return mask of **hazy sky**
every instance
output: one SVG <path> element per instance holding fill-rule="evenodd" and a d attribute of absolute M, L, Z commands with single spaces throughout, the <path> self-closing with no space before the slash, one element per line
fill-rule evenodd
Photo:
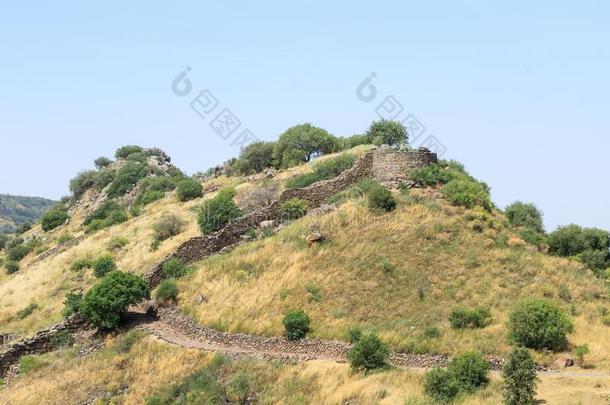
<path fill-rule="evenodd" d="M 273 140 L 288 126 L 309 121 L 339 136 L 363 132 L 377 115 L 376 106 L 391 95 L 427 128 L 419 143 L 432 134 L 446 147 L 445 157 L 463 161 L 472 174 L 492 185 L 494 201 L 501 207 L 517 199 L 536 202 L 543 210 L 548 228 L 572 222 L 610 228 L 610 192 L 607 184 L 610 119 L 610 2 L 509 1 L 492 5 L 488 1 L 404 2 L 311 1 L 307 2 L 161 2 L 40 2 L 4 2 L 0 16 L 0 192 L 58 198 L 67 193 L 68 180 L 102 154 L 110 157 L 118 146 L 128 143 L 163 147 L 173 158 L 174 163 L 189 173 L 205 169 L 239 153 L 239 146 L 231 145 L 237 133 L 248 128 L 258 139 Z M 210 126 L 211 120 L 226 107 L 242 122 L 237 132 L 224 141 Z M 201 118 L 189 103 L 207 88 L 219 103 L 215 110 Z M 189 65 L 192 93 L 180 97 L 171 91 L 172 80 Z M 366 103 L 356 96 L 358 85 L 373 72 L 377 97 Z"/>

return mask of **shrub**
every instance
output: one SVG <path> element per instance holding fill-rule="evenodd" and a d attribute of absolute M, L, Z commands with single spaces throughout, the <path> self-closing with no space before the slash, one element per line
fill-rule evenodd
<path fill-rule="evenodd" d="M 315 156 L 335 152 L 339 150 L 339 144 L 337 139 L 331 135 L 325 130 L 314 126 L 310 124 L 302 124 L 290 128 L 283 133 L 275 144 L 273 151 L 273 156 L 276 167 L 281 168 L 286 168 L 310 161 Z"/>
<path fill-rule="evenodd" d="M 489 363 L 478 353 L 472 352 L 467 352 L 455 357 L 448 366 L 448 370 L 454 377 L 460 390 L 466 392 L 470 393 L 474 392 L 489 382 L 488 374 L 490 367 Z"/>
<path fill-rule="evenodd" d="M 99 278 L 104 277 L 108 273 L 117 269 L 116 263 L 114 261 L 111 255 L 103 255 L 96 259 L 92 264 L 94 275 Z"/>
<path fill-rule="evenodd" d="M 517 201 L 506 208 L 505 213 L 510 224 L 515 227 L 522 227 L 530 229 L 542 234 L 544 233 L 543 214 L 534 204 Z"/>
<path fill-rule="evenodd" d="M 22 244 L 17 245 L 12 247 L 8 249 L 7 254 L 9 260 L 12 261 L 18 262 L 22 260 L 23 258 L 29 254 L 31 250 L 28 245 L 22 243 Z"/>
<path fill-rule="evenodd" d="M 504 381 L 503 394 L 504 400 L 507 405 L 529 405 L 535 403 L 536 388 L 538 379 L 535 367 L 535 363 L 527 349 L 522 347 L 517 347 L 511 352 L 503 369 L 502 374 Z"/>
<path fill-rule="evenodd" d="M 168 280 L 163 280 L 159 285 L 154 292 L 154 296 L 157 303 L 162 304 L 172 301 L 176 300 L 178 293 L 178 289 L 176 281 L 173 278 Z"/>
<path fill-rule="evenodd" d="M 394 210 L 396 207 L 396 201 L 389 190 L 379 184 L 378 186 L 371 188 L 367 195 L 367 204 L 369 208 L 381 210 L 389 212 Z"/>
<path fill-rule="evenodd" d="M 7 242 L 8 242 L 8 237 L 6 235 L 2 234 L 0 234 L 0 251 L 4 250 L 5 247 Z"/>
<path fill-rule="evenodd" d="M 387 360 L 389 356 L 389 349 L 387 345 L 381 341 L 377 335 L 371 333 L 363 336 L 357 341 L 349 351 L 347 355 L 348 359 L 353 370 L 361 370 L 366 372 L 377 369 L 383 368 L 387 366 Z"/>
<path fill-rule="evenodd" d="M 128 217 L 126 209 L 120 205 L 116 200 L 107 200 L 86 218 L 84 222 L 87 232 L 92 232 L 117 224 L 127 221 Z"/>
<path fill-rule="evenodd" d="M 463 329 L 468 328 L 472 329 L 479 328 L 483 328 L 489 324 L 490 320 L 490 311 L 486 308 L 482 307 L 478 307 L 473 309 L 461 308 L 455 308 L 450 312 L 449 321 L 452 327 L 456 329 Z"/>
<path fill-rule="evenodd" d="M 109 273 L 97 284 L 88 291 L 83 298 L 79 307 L 81 312 L 97 327 L 108 329 L 113 329 L 117 327 L 122 315 L 129 305 L 135 304 L 143 299 L 148 298 L 150 294 L 148 286 L 143 279 L 133 274 L 115 271 Z"/>
<path fill-rule="evenodd" d="M 41 226 L 44 231 L 49 231 L 54 229 L 64 224 L 69 218 L 68 212 L 62 207 L 60 206 L 52 209 L 43 215 L 41 222 Z"/>
<path fill-rule="evenodd" d="M 9 260 L 5 264 L 6 274 L 11 274 L 16 273 L 19 269 L 20 268 L 18 262 Z"/>
<path fill-rule="evenodd" d="M 413 170 L 410 174 L 412 180 L 423 186 L 434 186 L 440 184 L 446 184 L 457 177 L 455 175 L 451 170 L 449 170 L 439 164 L 434 164 L 427 167 L 420 169 Z"/>
<path fill-rule="evenodd" d="M 289 180 L 285 185 L 289 188 L 304 188 L 318 181 L 332 179 L 351 167 L 352 167 L 356 159 L 355 155 L 349 154 L 344 154 L 318 162 L 313 168 L 313 172 L 297 176 Z"/>
<path fill-rule="evenodd" d="M 35 310 L 39 308 L 38 304 L 34 302 L 32 302 L 26 307 L 18 311 L 16 315 L 18 319 L 22 320 L 31 315 Z"/>
<path fill-rule="evenodd" d="M 126 238 L 118 237 L 113 237 L 107 242 L 106 246 L 108 250 L 119 250 L 126 246 L 129 242 Z"/>
<path fill-rule="evenodd" d="M 139 180 L 147 176 L 149 169 L 146 165 L 138 162 L 128 162 L 117 172 L 115 177 L 107 191 L 109 198 L 113 198 L 122 196 L 133 188 L 137 184 Z"/>
<path fill-rule="evenodd" d="M 307 314 L 303 311 L 294 311 L 287 313 L 283 320 L 283 324 L 285 328 L 285 337 L 289 340 L 298 340 L 304 338 L 306 334 L 310 331 L 310 319 Z"/>
<path fill-rule="evenodd" d="M 71 264 L 70 269 L 70 270 L 75 271 L 79 271 L 86 268 L 91 268 L 93 265 L 93 260 L 89 258 L 85 257 L 76 260 Z"/>
<path fill-rule="evenodd" d="M 316 172 L 310 172 L 312 173 L 307 173 L 290 178 L 286 183 L 286 188 L 304 188 L 309 186 L 321 180 L 322 180 Z"/>
<path fill-rule="evenodd" d="M 583 228 L 577 225 L 572 224 L 564 227 L 560 227 L 549 235 L 548 240 L 549 248 L 549 252 L 554 255 L 566 257 L 575 257 L 597 273 L 601 274 L 606 268 L 610 267 L 610 232 L 594 228 Z"/>
<path fill-rule="evenodd" d="M 106 167 L 112 164 L 113 162 L 112 160 L 106 157 L 100 157 L 94 160 L 94 164 L 97 169 L 101 169 Z"/>
<path fill-rule="evenodd" d="M 353 148 L 357 146 L 362 145 L 370 144 L 372 142 L 367 135 L 361 134 L 356 134 L 349 137 L 343 138 L 341 143 L 341 149 L 345 150 Z"/>
<path fill-rule="evenodd" d="M 239 172 L 246 175 L 248 174 L 261 172 L 265 169 L 273 166 L 273 156 L 274 142 L 255 142 L 243 148 L 238 159 L 234 162 L 233 167 Z"/>
<path fill-rule="evenodd" d="M 162 264 L 162 271 L 166 278 L 179 278 L 189 273 L 191 269 L 187 266 L 179 259 L 171 259 Z"/>
<path fill-rule="evenodd" d="M 164 214 L 158 221 L 153 224 L 153 238 L 159 241 L 163 241 L 179 234 L 182 232 L 185 222 L 175 214 Z"/>
<path fill-rule="evenodd" d="M 135 152 L 137 153 L 133 153 L 128 156 L 127 156 L 126 160 L 132 162 L 136 162 L 144 164 L 148 163 L 147 162 L 148 158 L 146 154 L 142 152 Z"/>
<path fill-rule="evenodd" d="M 308 207 L 308 203 L 304 200 L 297 198 L 292 198 L 281 205 L 280 213 L 282 220 L 294 220 L 303 217 L 307 213 Z"/>
<path fill-rule="evenodd" d="M 135 206 L 144 206 L 150 204 L 163 198 L 166 194 L 162 191 L 152 190 L 146 190 L 146 191 L 139 193 L 135 201 Z"/>
<path fill-rule="evenodd" d="M 427 339 L 437 338 L 440 337 L 441 333 L 437 326 L 430 325 L 426 326 L 423 332 L 423 337 Z"/>
<path fill-rule="evenodd" d="M 80 173 L 74 178 L 70 182 L 69 188 L 73 195 L 75 199 L 79 198 L 89 189 L 95 186 L 97 180 L 98 174 L 96 171 L 85 171 Z"/>
<path fill-rule="evenodd" d="M 571 321 L 558 306 L 545 299 L 526 299 L 519 303 L 512 311 L 509 317 L 509 328 L 511 340 L 516 343 L 532 349 L 544 349 L 557 350 L 564 346 L 566 342 L 566 334 L 573 332 L 573 325 Z"/>
<path fill-rule="evenodd" d="M 178 198 L 181 202 L 185 202 L 194 199 L 202 197 L 203 193 L 203 188 L 201 184 L 197 179 L 183 179 L 177 183 L 176 194 Z"/>
<path fill-rule="evenodd" d="M 115 153 L 115 157 L 118 159 L 123 159 L 127 158 L 131 154 L 143 152 L 143 148 L 139 146 L 135 145 L 126 145 L 117 149 Z"/>
<path fill-rule="evenodd" d="M 584 362 L 584 357 L 590 352 L 587 344 L 583 344 L 576 347 L 575 352 L 576 357 L 577 355 L 579 365 L 582 367 L 584 366 L 585 360 Z"/>
<path fill-rule="evenodd" d="M 221 228 L 230 220 L 238 217 L 242 214 L 241 210 L 237 207 L 233 201 L 235 193 L 235 189 L 223 189 L 213 198 L 204 202 L 198 216 L 198 222 L 201 229 L 202 233 L 207 234 Z"/>
<path fill-rule="evenodd" d="M 349 342 L 353 344 L 357 342 L 361 338 L 363 334 L 361 329 L 358 327 L 353 327 L 349 328 L 346 333 L 346 338 Z"/>
<path fill-rule="evenodd" d="M 474 208 L 475 206 L 479 206 L 487 210 L 491 210 L 493 206 L 488 190 L 484 184 L 478 182 L 467 180 L 452 180 L 443 187 L 442 192 L 445 198 L 453 204 L 469 208 Z"/>
<path fill-rule="evenodd" d="M 79 292 L 77 293 L 71 292 L 67 294 L 63 303 L 64 307 L 62 311 L 62 316 L 67 317 L 80 312 L 80 306 L 83 298 L 83 294 Z"/>
<path fill-rule="evenodd" d="M 374 144 L 379 145 L 383 144 L 394 145 L 407 142 L 408 138 L 407 130 L 401 122 L 382 119 L 373 122 L 367 131 L 366 135 Z"/>
<path fill-rule="evenodd" d="M 74 239 L 73 235 L 66 231 L 67 232 L 62 233 L 57 239 L 57 243 L 60 244 L 62 244 Z"/>
<path fill-rule="evenodd" d="M 19 370 L 21 374 L 25 374 L 34 371 L 38 370 L 50 364 L 50 362 L 45 356 L 39 355 L 25 355 L 20 357 L 19 362 Z"/>
<path fill-rule="evenodd" d="M 424 389 L 425 393 L 434 400 L 440 403 L 451 403 L 459 393 L 459 386 L 452 373 L 444 369 L 437 368 L 432 370 L 426 374 Z"/>

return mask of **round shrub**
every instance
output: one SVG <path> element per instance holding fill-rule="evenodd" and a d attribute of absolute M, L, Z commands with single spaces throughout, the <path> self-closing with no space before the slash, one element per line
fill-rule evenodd
<path fill-rule="evenodd" d="M 18 262 L 22 260 L 30 252 L 30 248 L 24 244 L 19 244 L 17 245 L 12 247 L 8 249 L 7 254 L 9 260 L 12 261 Z"/>
<path fill-rule="evenodd" d="M 97 181 L 98 173 L 95 171 L 91 170 L 89 171 L 85 171 L 80 173 L 74 178 L 70 181 L 69 188 L 73 195 L 76 199 L 80 198 L 87 190 L 95 186 Z"/>
<path fill-rule="evenodd" d="M 369 208 L 381 210 L 389 212 L 394 210 L 396 207 L 396 201 L 389 190 L 380 185 L 375 187 L 371 188 L 367 194 L 367 203 Z"/>
<path fill-rule="evenodd" d="M 41 226 L 44 231 L 49 231 L 54 229 L 64 224 L 69 218 L 69 214 L 64 208 L 58 207 L 51 210 L 44 214 L 41 220 Z"/>
<path fill-rule="evenodd" d="M 178 198 L 181 202 L 185 202 L 194 199 L 202 197 L 203 193 L 203 188 L 200 182 L 194 179 L 184 179 L 178 182 L 176 189 L 176 194 Z"/>
<path fill-rule="evenodd" d="M 198 216 L 198 222 L 201 229 L 202 233 L 207 234 L 223 227 L 229 221 L 242 215 L 241 211 L 236 205 L 233 200 L 235 193 L 235 189 L 223 189 L 213 198 L 204 202 Z"/>
<path fill-rule="evenodd" d="M 137 184 L 139 180 L 147 176 L 149 172 L 149 168 L 144 164 L 138 162 L 130 161 L 117 172 L 115 177 L 108 189 L 108 197 L 113 198 L 122 196 L 132 189 Z"/>
<path fill-rule="evenodd" d="M 76 313 L 80 312 L 80 306 L 83 298 L 83 294 L 79 292 L 71 292 L 66 295 L 64 302 L 64 309 L 62 310 L 62 314 L 64 317 L 68 317 Z"/>
<path fill-rule="evenodd" d="M 123 159 L 127 158 L 131 154 L 143 152 L 143 148 L 139 146 L 135 145 L 126 145 L 117 149 L 115 153 L 115 157 L 118 159 L 122 158 Z"/>
<path fill-rule="evenodd" d="M 174 214 L 164 214 L 158 221 L 153 224 L 153 229 L 154 233 L 153 235 L 154 239 L 159 241 L 163 241 L 177 235 L 181 233 L 183 229 L 185 223 L 181 218 Z"/>
<path fill-rule="evenodd" d="M 533 349 L 544 349 L 557 350 L 564 346 L 566 342 L 566 334 L 573 332 L 573 325 L 571 321 L 558 306 L 545 299 L 527 299 L 517 304 L 509 316 L 509 332 L 511 340 L 517 344 Z"/>
<path fill-rule="evenodd" d="M 383 144 L 394 145 L 406 142 L 408 139 L 407 131 L 405 127 L 401 122 L 382 119 L 372 123 L 366 134 L 373 144 L 379 145 Z"/>
<path fill-rule="evenodd" d="M 452 180 L 443 187 L 442 192 L 445 198 L 453 204 L 469 208 L 474 208 L 475 206 L 479 206 L 489 211 L 493 207 L 487 187 L 481 183 L 469 180 Z"/>
<path fill-rule="evenodd" d="M 531 229 L 539 233 L 544 233 L 543 214 L 534 204 L 517 201 L 505 208 L 505 213 L 510 224 L 515 227 L 522 227 Z"/>
<path fill-rule="evenodd" d="M 339 141 L 325 130 L 314 126 L 310 124 L 303 124 L 291 127 L 282 134 L 274 145 L 273 153 L 273 157 L 275 164 L 278 168 L 286 168 L 308 162 L 315 156 L 322 154 L 326 154 L 335 152 L 339 150 Z"/>
<path fill-rule="evenodd" d="M 164 304 L 168 302 L 175 301 L 177 297 L 178 293 L 178 289 L 176 281 L 173 278 L 168 280 L 163 280 L 156 289 L 153 294 L 156 302 L 159 304 Z"/>
<path fill-rule="evenodd" d="M 113 162 L 112 160 L 106 157 L 100 157 L 94 160 L 94 164 L 97 169 L 101 169 L 106 167 L 112 164 Z"/>
<path fill-rule="evenodd" d="M 274 142 L 255 142 L 243 148 L 238 159 L 234 162 L 233 166 L 236 170 L 244 175 L 261 172 L 265 169 L 273 166 L 273 156 Z"/>
<path fill-rule="evenodd" d="M 448 366 L 448 370 L 454 377 L 460 390 L 470 393 L 474 392 L 489 382 L 488 374 L 490 367 L 489 363 L 478 353 L 472 352 L 467 352 L 455 357 Z"/>
<path fill-rule="evenodd" d="M 527 349 L 522 347 L 516 347 L 510 354 L 502 371 L 504 382 L 503 394 L 504 400 L 507 405 L 529 405 L 535 403 L 536 388 L 538 379 L 536 371 L 536 365 L 531 355 Z"/>
<path fill-rule="evenodd" d="M 377 335 L 371 333 L 360 337 L 350 350 L 347 355 L 349 361 L 352 369 L 357 370 L 369 371 L 386 367 L 389 354 L 389 349 L 387 345 L 381 341 Z"/>
<path fill-rule="evenodd" d="M 12 274 L 18 271 L 19 270 L 19 266 L 18 262 L 9 260 L 5 264 L 6 274 Z"/>
<path fill-rule="evenodd" d="M 490 311 L 486 308 L 478 307 L 473 309 L 461 308 L 454 308 L 449 315 L 449 321 L 452 327 L 456 329 L 462 329 L 469 328 L 473 329 L 478 328 L 482 328 L 488 325 L 490 318 Z"/>
<path fill-rule="evenodd" d="M 123 314 L 129 306 L 149 297 L 150 293 L 147 283 L 141 278 L 132 274 L 118 271 L 114 271 L 109 273 L 97 284 L 88 291 L 83 298 L 79 306 L 80 310 L 95 326 L 106 329 L 113 329 L 117 327 Z"/>
<path fill-rule="evenodd" d="M 424 389 L 425 393 L 434 400 L 440 403 L 451 403 L 459 393 L 459 386 L 452 373 L 445 369 L 436 368 L 427 373 L 426 373 Z"/>
<path fill-rule="evenodd" d="M 93 271 L 94 275 L 99 278 L 104 277 L 108 273 L 117 269 L 117 267 L 111 255 L 103 255 L 98 258 L 92 263 Z"/>
<path fill-rule="evenodd" d="M 308 205 L 307 201 L 297 198 L 292 198 L 282 204 L 280 213 L 283 220 L 294 220 L 302 217 L 306 214 L 308 209 Z"/>
<path fill-rule="evenodd" d="M 175 258 L 169 260 L 162 264 L 162 270 L 165 277 L 169 279 L 172 278 L 179 278 L 187 274 L 191 269 L 183 263 L 180 259 Z"/>
<path fill-rule="evenodd" d="M 307 314 L 303 311 L 291 311 L 284 317 L 283 322 L 285 329 L 285 337 L 289 340 L 298 340 L 304 338 L 306 334 L 310 331 L 310 319 Z"/>

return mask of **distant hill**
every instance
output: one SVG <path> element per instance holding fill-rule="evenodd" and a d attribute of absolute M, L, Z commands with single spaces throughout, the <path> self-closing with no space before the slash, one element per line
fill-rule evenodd
<path fill-rule="evenodd" d="M 42 215 L 56 203 L 55 201 L 38 197 L 34 197 L 14 196 L 6 194 L 0 194 L 0 233 L 11 233 L 19 226 L 23 224 L 36 222 Z"/>

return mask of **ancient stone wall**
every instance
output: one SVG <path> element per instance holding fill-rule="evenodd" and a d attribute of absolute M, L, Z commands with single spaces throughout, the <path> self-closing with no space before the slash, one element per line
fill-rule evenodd
<path fill-rule="evenodd" d="M 17 363 L 22 355 L 35 354 L 47 352 L 51 350 L 53 337 L 58 335 L 61 331 L 67 331 L 71 334 L 80 330 L 88 324 L 83 316 L 78 314 L 70 317 L 65 320 L 46 329 L 41 330 L 37 334 L 30 338 L 20 340 L 8 345 L 4 351 L 0 352 L 0 376 L 3 376 L 9 369 L 11 365 Z"/>
<path fill-rule="evenodd" d="M 156 287 L 163 278 L 162 266 L 166 261 L 176 258 L 187 264 L 191 264 L 219 251 L 224 248 L 235 244 L 242 240 L 242 236 L 251 228 L 257 228 L 262 221 L 271 220 L 279 220 L 281 207 L 283 203 L 293 198 L 299 198 L 307 201 L 310 209 L 320 207 L 334 194 L 347 188 L 359 179 L 367 177 L 374 178 L 386 185 L 398 185 L 409 180 L 408 174 L 413 169 L 427 166 L 437 160 L 436 154 L 423 150 L 404 152 L 382 149 L 377 149 L 366 153 L 349 169 L 333 179 L 318 182 L 301 189 L 289 189 L 283 192 L 279 199 L 269 205 L 242 217 L 233 220 L 217 232 L 205 236 L 192 238 L 184 243 L 162 261 L 158 263 L 145 274 L 144 278 L 152 288 Z"/>

